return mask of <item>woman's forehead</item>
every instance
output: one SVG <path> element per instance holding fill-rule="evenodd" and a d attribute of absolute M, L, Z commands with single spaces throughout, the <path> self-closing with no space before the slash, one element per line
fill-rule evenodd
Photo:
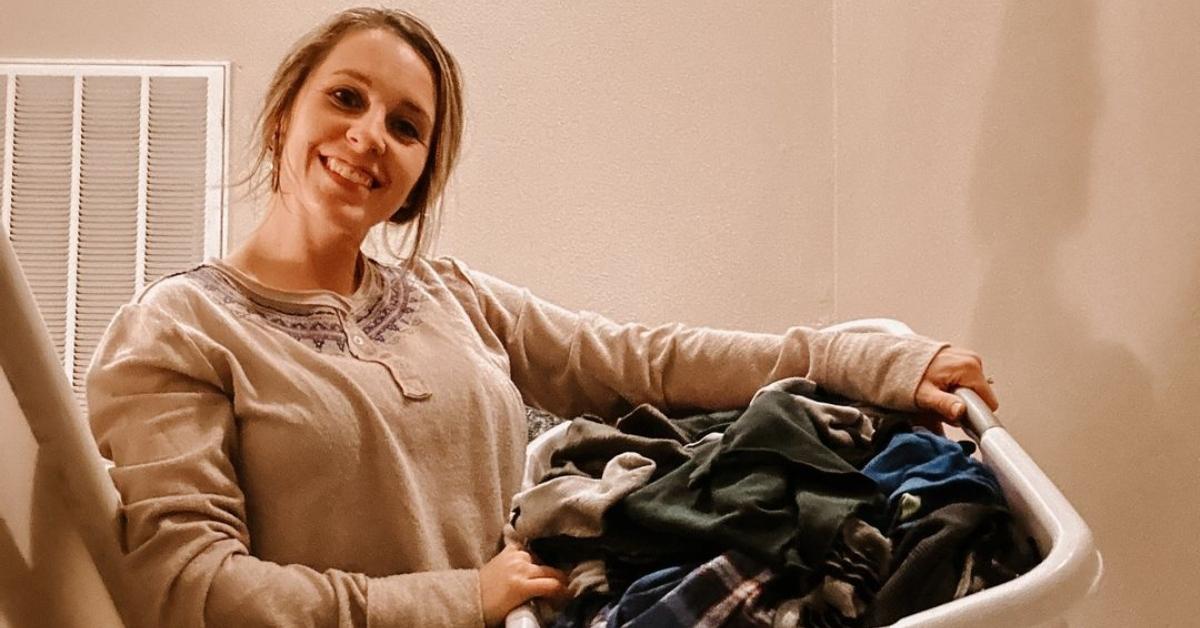
<path fill-rule="evenodd" d="M 433 74 L 427 62 L 411 45 L 397 34 L 381 29 L 354 31 L 343 37 L 331 50 L 314 72 L 314 76 L 331 77 L 335 75 L 349 78 L 383 94 L 389 100 L 402 98 L 412 100 L 432 114 L 435 101 L 435 92 Z"/>

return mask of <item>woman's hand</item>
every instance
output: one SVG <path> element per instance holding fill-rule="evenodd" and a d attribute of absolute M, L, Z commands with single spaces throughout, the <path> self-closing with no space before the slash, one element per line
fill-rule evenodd
<path fill-rule="evenodd" d="M 489 626 L 499 625 L 509 612 L 521 604 L 535 597 L 562 598 L 566 596 L 566 576 L 559 570 L 549 567 L 535 564 L 529 553 L 513 545 L 506 545 L 503 550 L 480 569 L 480 592 L 485 624 Z"/>
<path fill-rule="evenodd" d="M 998 407 L 998 401 L 990 385 L 990 379 L 984 375 L 981 359 L 979 355 L 971 351 L 950 346 L 943 349 L 936 354 L 926 371 L 916 391 L 915 402 L 918 408 L 935 412 L 945 421 L 955 424 L 964 416 L 966 408 L 961 399 L 950 392 L 959 387 L 965 387 L 975 391 L 994 412 Z"/>

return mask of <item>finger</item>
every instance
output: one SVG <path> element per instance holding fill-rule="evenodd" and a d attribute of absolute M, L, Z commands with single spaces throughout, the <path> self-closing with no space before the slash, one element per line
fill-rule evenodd
<path fill-rule="evenodd" d="M 565 584 L 568 582 L 568 576 L 561 570 L 548 566 L 538 565 L 534 576 L 541 578 L 553 578 Z"/>
<path fill-rule="evenodd" d="M 952 391 L 960 387 L 972 390 L 994 411 L 998 408 L 998 400 L 991 386 L 991 381 L 983 374 L 982 369 L 972 367 L 961 369 L 948 379 L 949 385 L 938 387 Z"/>
<path fill-rule="evenodd" d="M 930 385 L 925 388 L 923 406 L 936 412 L 945 420 L 956 424 L 965 412 L 965 405 L 957 396 L 939 389 L 935 386 Z"/>
<path fill-rule="evenodd" d="M 972 382 L 970 388 L 976 392 L 992 411 L 998 410 L 998 399 L 991 386 L 991 379 L 986 377 L 980 372 L 977 379 Z"/>
<path fill-rule="evenodd" d="M 958 386 L 966 387 L 972 390 L 994 411 L 998 409 L 998 399 L 991 387 L 992 380 L 984 374 L 982 358 L 976 353 L 969 351 L 962 351 L 965 362 L 959 368 L 959 375 L 951 379 L 952 386 L 946 387 L 952 390 L 955 380 Z"/>
<path fill-rule="evenodd" d="M 517 575 L 521 579 L 529 581 L 540 579 L 553 579 L 558 581 L 563 584 L 568 583 L 568 577 L 561 571 L 555 568 L 531 563 L 526 565 L 521 565 L 519 569 L 514 571 L 514 575 Z"/>
<path fill-rule="evenodd" d="M 535 597 L 560 597 L 564 595 L 566 591 L 566 585 L 555 578 L 536 578 L 525 581 L 522 588 L 523 596 L 526 600 Z"/>

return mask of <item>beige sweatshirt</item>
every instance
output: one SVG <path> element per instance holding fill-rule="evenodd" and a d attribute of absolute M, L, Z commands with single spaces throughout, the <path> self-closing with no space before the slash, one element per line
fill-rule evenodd
<path fill-rule="evenodd" d="M 836 392 L 898 408 L 912 408 L 914 390 L 939 343 L 873 334 L 831 334 L 798 327 L 781 336 L 670 326 L 618 325 L 597 315 L 563 310 L 523 290 L 446 258 L 419 263 L 412 274 L 368 260 L 361 286 L 350 298 L 326 291 L 282 292 L 262 285 L 217 260 L 157 282 L 116 315 L 94 357 L 86 380 L 91 424 L 102 453 L 116 463 L 111 475 L 123 498 L 128 571 L 139 624 L 147 626 L 481 626 L 478 568 L 494 555 L 523 469 L 525 402 L 565 417 L 587 412 L 613 418 L 639 402 L 669 408 L 722 409 L 744 406 L 758 387 L 785 376 L 804 375 Z"/>

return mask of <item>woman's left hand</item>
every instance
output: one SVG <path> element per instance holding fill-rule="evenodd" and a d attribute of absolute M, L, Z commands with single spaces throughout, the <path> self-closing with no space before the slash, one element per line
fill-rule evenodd
<path fill-rule="evenodd" d="M 968 388 L 976 392 L 993 411 L 998 408 L 998 401 L 990 385 L 990 380 L 984 374 L 980 356 L 971 351 L 951 346 L 943 349 L 936 354 L 927 369 L 916 391 L 915 402 L 918 408 L 935 412 L 946 422 L 956 424 L 964 416 L 966 409 L 962 400 L 950 392 L 959 387 Z"/>

